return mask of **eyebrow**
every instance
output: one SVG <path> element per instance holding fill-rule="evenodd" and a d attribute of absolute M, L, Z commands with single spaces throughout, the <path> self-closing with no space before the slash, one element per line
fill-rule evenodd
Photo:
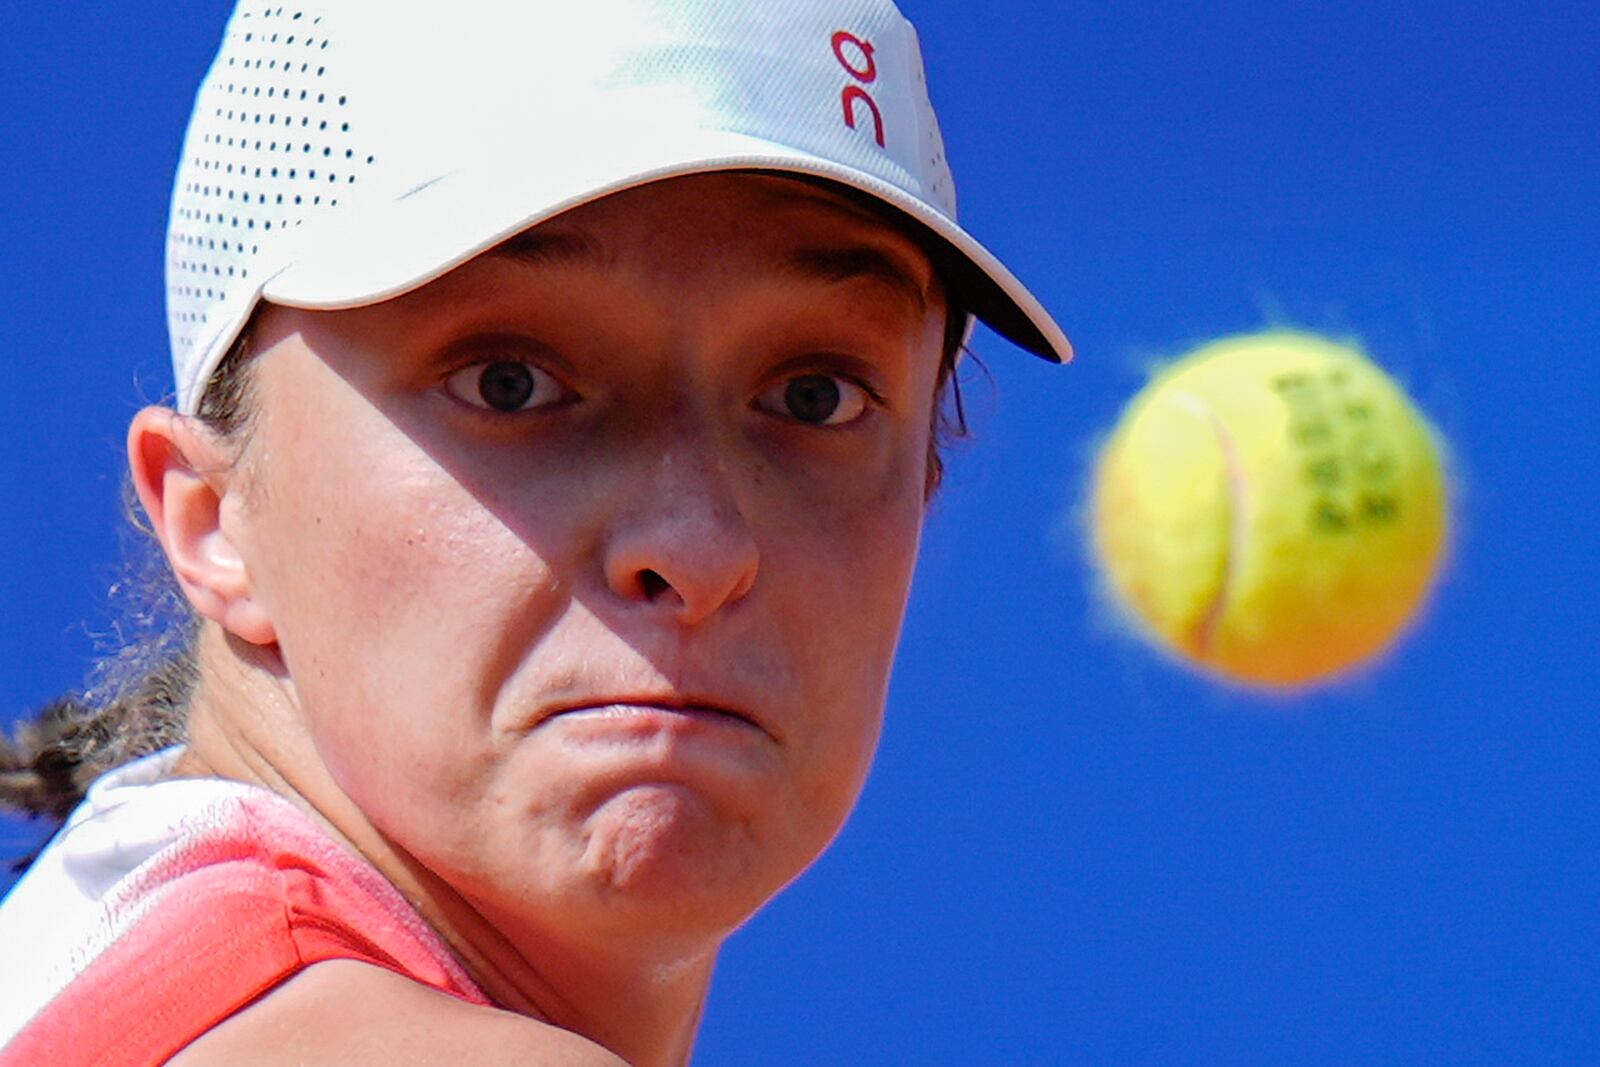
<path fill-rule="evenodd" d="M 865 279 L 881 282 L 902 295 L 919 317 L 927 312 L 928 298 L 925 287 L 888 253 L 867 245 L 850 245 L 838 247 L 798 249 L 784 258 L 780 266 L 787 273 L 808 280 L 836 284 Z M 492 248 L 487 254 L 534 266 L 561 264 L 603 264 L 607 258 L 605 251 L 598 243 L 581 231 L 536 229 L 521 233 Z"/>
<path fill-rule="evenodd" d="M 863 278 L 883 282 L 906 297 L 919 317 L 927 312 L 927 296 L 924 286 L 919 283 L 888 254 L 868 246 L 853 246 L 845 248 L 801 249 L 788 256 L 785 265 L 791 272 L 806 278 L 831 283 L 841 283 Z"/>
<path fill-rule="evenodd" d="M 580 231 L 534 229 L 520 233 L 489 250 L 487 255 L 506 258 L 525 264 L 537 266 L 560 263 L 602 263 L 605 258 L 603 250 L 596 242 Z"/>

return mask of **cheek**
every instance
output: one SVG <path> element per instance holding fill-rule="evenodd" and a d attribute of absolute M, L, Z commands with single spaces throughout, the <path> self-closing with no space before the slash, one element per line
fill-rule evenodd
<path fill-rule="evenodd" d="M 300 707 L 326 766 L 357 803 L 375 815 L 405 790 L 438 798 L 474 789 L 472 770 L 487 758 L 492 700 L 503 678 L 514 670 L 523 644 L 561 608 L 552 576 L 542 559 L 404 434 L 381 419 L 327 441 L 308 428 L 291 452 L 279 449 L 261 505 L 264 530 L 260 582 L 279 635 L 280 649 Z"/>
<path fill-rule="evenodd" d="M 812 705 L 823 712 L 806 762 L 817 768 L 818 801 L 832 808 L 848 807 L 863 782 L 877 741 L 890 672 L 917 554 L 924 511 L 922 488 L 923 466 L 920 443 L 907 446 L 874 485 L 861 485 L 862 493 L 836 497 L 826 505 L 813 501 L 785 527 L 768 569 L 779 604 L 783 639 L 807 681 Z"/>

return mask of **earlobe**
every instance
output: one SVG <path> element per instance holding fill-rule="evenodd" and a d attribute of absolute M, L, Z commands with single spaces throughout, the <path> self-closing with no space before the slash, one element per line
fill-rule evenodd
<path fill-rule="evenodd" d="M 257 597 L 246 562 L 223 518 L 229 508 L 237 509 L 239 489 L 229 453 L 222 442 L 202 426 L 171 409 L 152 406 L 136 414 L 129 431 L 128 454 L 133 482 L 141 503 L 181 588 L 196 611 L 241 639 L 261 646 L 277 641 L 272 622 Z"/>

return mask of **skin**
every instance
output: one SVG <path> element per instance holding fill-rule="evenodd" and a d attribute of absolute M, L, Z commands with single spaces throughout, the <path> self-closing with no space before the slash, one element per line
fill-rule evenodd
<path fill-rule="evenodd" d="M 816 187 L 767 175 L 723 174 L 661 181 L 577 209 L 403 297 L 338 313 L 266 308 L 256 330 L 256 418 L 242 439 L 223 439 L 165 408 L 142 411 L 129 436 L 135 483 L 183 587 L 203 619 L 201 677 L 184 771 L 258 782 L 295 800 L 395 882 L 506 1012 L 469 1006 L 369 966 L 347 962 L 317 964 L 194 1043 L 174 1063 L 439 1062 L 685 1063 L 721 941 L 826 848 L 856 800 L 872 757 L 923 518 L 926 468 L 945 300 L 917 245 L 872 215 Z M 482 368 L 507 361 L 537 368 L 530 409 L 509 413 L 483 407 Z M 799 378 L 838 390 L 829 425 L 797 418 L 788 386 Z"/>

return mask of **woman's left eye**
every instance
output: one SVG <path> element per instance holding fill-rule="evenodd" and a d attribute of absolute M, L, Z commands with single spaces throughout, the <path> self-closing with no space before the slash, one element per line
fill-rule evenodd
<path fill-rule="evenodd" d="M 757 406 L 770 413 L 811 425 L 824 426 L 843 425 L 861 417 L 872 398 L 864 387 L 845 378 L 823 373 L 809 373 L 785 380 L 763 391 L 757 398 Z"/>
<path fill-rule="evenodd" d="M 475 407 L 509 413 L 544 407 L 563 399 L 565 391 L 559 382 L 547 372 L 527 362 L 516 360 L 502 360 L 475 363 L 457 370 L 446 379 L 445 388 L 454 397 Z"/>

